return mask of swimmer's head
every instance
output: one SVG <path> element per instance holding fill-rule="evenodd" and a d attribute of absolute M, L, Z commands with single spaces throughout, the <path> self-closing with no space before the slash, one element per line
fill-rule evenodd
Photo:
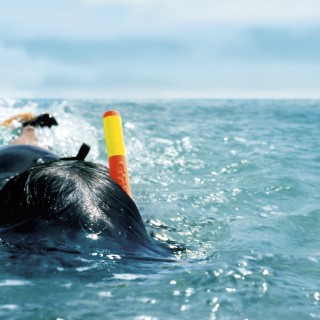
<path fill-rule="evenodd" d="M 11 179 L 0 192 L 0 226 L 16 224 L 33 219 L 42 219 L 60 227 L 64 230 L 73 230 L 98 235 L 131 250 L 143 247 L 152 251 L 158 251 L 157 245 L 147 232 L 135 203 L 118 184 L 113 181 L 109 176 L 107 167 L 99 164 L 76 160 L 61 160 L 38 165 Z M 165 252 L 162 247 L 160 253 Z"/>

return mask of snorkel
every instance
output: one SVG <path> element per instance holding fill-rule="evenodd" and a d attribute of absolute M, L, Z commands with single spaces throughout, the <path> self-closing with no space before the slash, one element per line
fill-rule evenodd
<path fill-rule="evenodd" d="M 128 174 L 125 146 L 122 125 L 121 117 L 119 111 L 111 110 L 104 113 L 103 117 L 104 131 L 106 143 L 106 148 L 108 157 L 110 177 L 120 185 L 127 193 L 130 197 L 132 196 L 131 191 Z"/>

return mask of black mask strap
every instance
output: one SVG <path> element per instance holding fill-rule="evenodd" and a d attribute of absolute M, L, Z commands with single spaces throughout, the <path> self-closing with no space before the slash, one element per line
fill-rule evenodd
<path fill-rule="evenodd" d="M 76 157 L 73 157 L 61 158 L 61 160 L 85 160 L 85 159 L 88 154 L 90 150 L 90 146 L 86 145 L 88 144 L 83 143 L 80 148 Z"/>

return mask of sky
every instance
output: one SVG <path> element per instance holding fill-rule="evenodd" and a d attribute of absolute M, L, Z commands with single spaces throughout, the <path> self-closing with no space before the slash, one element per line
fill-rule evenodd
<path fill-rule="evenodd" d="M 0 98 L 73 98 L 86 99 L 221 98 L 320 98 L 320 0 L 125 0 L 0 0 Z"/>

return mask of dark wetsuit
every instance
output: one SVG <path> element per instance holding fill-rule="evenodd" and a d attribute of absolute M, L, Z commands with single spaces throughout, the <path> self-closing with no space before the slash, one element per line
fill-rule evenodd
<path fill-rule="evenodd" d="M 6 146 L 0 147 L 0 190 L 10 178 L 27 170 L 37 164 L 45 162 L 50 162 L 56 160 L 60 158 L 55 154 L 49 151 L 35 146 L 27 145 L 10 145 Z"/>

